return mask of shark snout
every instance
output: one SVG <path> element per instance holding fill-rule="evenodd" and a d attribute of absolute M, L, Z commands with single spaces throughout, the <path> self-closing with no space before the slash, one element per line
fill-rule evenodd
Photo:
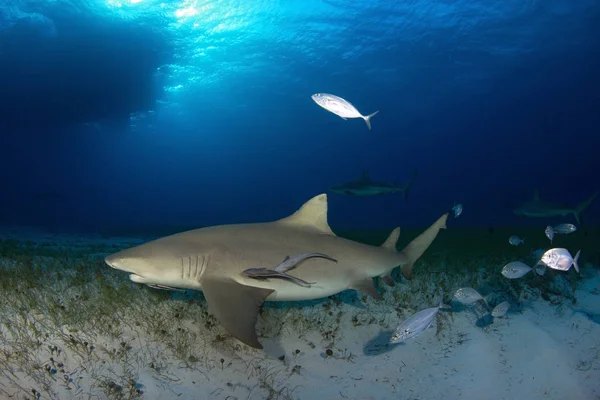
<path fill-rule="evenodd" d="M 117 255 L 115 254 L 111 254 L 113 255 L 106 256 L 105 259 L 105 263 L 111 267 L 117 269 L 123 269 L 123 259 Z"/>

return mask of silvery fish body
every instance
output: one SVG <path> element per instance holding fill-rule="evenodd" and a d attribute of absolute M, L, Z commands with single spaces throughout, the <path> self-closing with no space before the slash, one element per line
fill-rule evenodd
<path fill-rule="evenodd" d="M 472 288 L 461 288 L 456 291 L 453 297 L 462 304 L 469 305 L 484 299 L 479 292 Z"/>
<path fill-rule="evenodd" d="M 399 343 L 415 337 L 419 335 L 429 327 L 435 318 L 440 308 L 448 308 L 450 307 L 443 304 L 443 295 L 442 299 L 437 307 L 428 308 L 417 312 L 402 322 L 397 328 L 390 339 L 390 344 Z"/>
<path fill-rule="evenodd" d="M 463 208 L 462 204 L 455 204 L 457 205 L 453 206 L 452 210 L 454 213 L 454 217 L 456 218 L 460 216 L 462 214 Z"/>
<path fill-rule="evenodd" d="M 561 248 L 555 248 L 549 250 L 545 252 L 540 261 L 542 263 L 548 267 L 553 269 L 565 271 L 569 270 L 571 266 L 574 266 L 576 271 L 579 273 L 578 259 L 580 254 L 580 249 L 576 254 L 575 258 L 573 258 L 567 249 Z"/>
<path fill-rule="evenodd" d="M 518 261 L 513 261 L 504 266 L 501 272 L 503 276 L 509 279 L 517 279 L 522 277 L 528 273 L 533 269 L 522 262 Z"/>
<path fill-rule="evenodd" d="M 274 272 L 275 271 L 283 273 L 292 269 L 296 268 L 298 264 L 310 258 L 323 258 L 337 263 L 337 260 L 325 254 L 319 253 L 303 253 L 291 257 L 287 256 L 278 266 L 274 268 Z"/>
<path fill-rule="evenodd" d="M 491 315 L 496 318 L 504 316 L 510 307 L 510 303 L 509 302 L 505 301 L 499 304 L 492 310 Z"/>
<path fill-rule="evenodd" d="M 344 119 L 351 118 L 360 118 L 364 119 L 369 130 L 371 129 L 370 119 L 380 111 L 376 111 L 368 116 L 364 116 L 348 101 L 340 97 L 331 94 L 323 93 L 316 93 L 310 97 L 321 107 L 339 116 Z"/>
<path fill-rule="evenodd" d="M 525 240 L 518 237 L 519 236 L 514 235 L 509 238 L 509 243 L 514 246 L 517 246 L 525 243 Z"/>
<path fill-rule="evenodd" d="M 574 232 L 578 229 L 577 228 L 574 224 L 567 223 L 565 224 L 560 224 L 554 227 L 553 229 L 555 233 L 560 234 L 569 234 Z"/>
<path fill-rule="evenodd" d="M 555 233 L 555 232 L 552 226 L 547 226 L 545 230 L 545 234 L 546 236 L 551 242 L 552 243 Z"/>

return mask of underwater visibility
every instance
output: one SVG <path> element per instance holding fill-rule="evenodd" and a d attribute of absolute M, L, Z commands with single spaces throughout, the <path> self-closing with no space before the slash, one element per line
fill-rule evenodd
<path fill-rule="evenodd" d="M 594 0 L 457 1 L 309 0 L 301 2 L 218 0 L 59 0 L 51 1 L 14 0 L 0 3 L 0 399 L 206 399 L 225 400 L 302 399 L 405 400 L 600 399 L 600 138 L 600 3 Z"/>

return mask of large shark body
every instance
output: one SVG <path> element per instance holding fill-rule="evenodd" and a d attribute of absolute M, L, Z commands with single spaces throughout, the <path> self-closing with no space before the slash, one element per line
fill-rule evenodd
<path fill-rule="evenodd" d="M 368 171 L 365 171 L 358 179 L 342 184 L 331 187 L 329 191 L 339 194 L 358 197 L 365 197 L 389 194 L 399 192 L 403 192 L 405 200 L 407 199 L 409 190 L 413 182 L 417 175 L 417 171 L 414 171 L 413 175 L 407 184 L 401 187 L 393 184 L 373 181 L 369 176 Z"/>
<path fill-rule="evenodd" d="M 531 200 L 522 204 L 513 211 L 516 215 L 534 218 L 547 218 L 561 216 L 573 215 L 578 223 L 580 223 L 581 214 L 593 201 L 600 192 L 595 192 L 594 194 L 574 208 L 567 206 L 550 203 L 540 199 L 539 192 L 535 191 Z"/>
<path fill-rule="evenodd" d="M 372 278 L 382 276 L 389 282 L 389 275 L 395 267 L 401 266 L 403 275 L 410 279 L 414 262 L 421 256 L 445 225 L 447 212 L 399 253 L 395 248 L 400 231 L 397 227 L 382 246 L 372 246 L 341 238 L 334 234 L 327 223 L 327 196 L 322 194 L 311 199 L 289 217 L 273 222 L 214 226 L 189 231 L 161 238 L 108 256 L 105 261 L 110 267 L 130 272 L 130 279 L 135 282 L 163 287 L 203 290 L 209 310 L 232 336 L 252 347 L 262 348 L 255 331 L 258 312 L 264 301 L 289 301 L 319 299 L 350 289 L 358 290 L 380 299 Z M 300 286 L 290 281 L 278 279 L 258 280 L 244 276 L 242 272 L 249 268 L 274 268 L 288 256 L 311 252 L 323 253 L 336 259 L 337 263 L 317 258 L 305 260 L 289 274 L 309 282 L 317 282 L 309 287 Z"/>

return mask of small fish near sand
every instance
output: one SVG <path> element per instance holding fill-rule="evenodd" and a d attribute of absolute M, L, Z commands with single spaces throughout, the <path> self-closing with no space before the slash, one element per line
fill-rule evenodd
<path fill-rule="evenodd" d="M 442 308 L 451 308 L 451 307 L 443 303 L 443 293 L 438 306 L 419 311 L 402 322 L 396 329 L 390 339 L 390 344 L 394 344 L 403 342 L 409 339 L 417 337 L 419 335 L 429 327 L 435 318 L 438 312 Z"/>
<path fill-rule="evenodd" d="M 243 271 L 242 274 L 247 277 L 261 280 L 271 278 L 279 278 L 289 280 L 301 286 L 308 287 L 317 282 L 309 282 L 282 272 L 266 268 L 250 268 Z"/>
<path fill-rule="evenodd" d="M 514 246 L 518 246 L 525 243 L 525 240 L 518 237 L 519 236 L 514 235 L 509 238 L 509 243 Z"/>
<path fill-rule="evenodd" d="M 555 232 L 552 226 L 547 226 L 544 231 L 546 236 L 550 241 L 552 244 L 555 234 Z"/>
<path fill-rule="evenodd" d="M 478 291 L 472 288 L 467 287 L 465 288 L 461 288 L 457 290 L 454 294 L 453 298 L 459 302 L 464 305 L 471 305 L 477 302 L 483 300 L 485 303 L 485 300 Z"/>
<path fill-rule="evenodd" d="M 452 207 L 452 210 L 454 214 L 454 218 L 458 218 L 462 213 L 463 212 L 463 208 L 462 204 L 457 204 Z"/>
<path fill-rule="evenodd" d="M 577 228 L 574 224 L 567 223 L 563 224 L 560 224 L 552 228 L 555 234 L 560 234 L 564 235 L 574 233 L 577 229 Z"/>
<path fill-rule="evenodd" d="M 380 111 L 378 110 L 366 116 L 364 116 L 348 101 L 340 97 L 331 94 L 323 93 L 316 93 L 310 97 L 320 106 L 330 112 L 339 116 L 344 119 L 351 118 L 363 118 L 369 130 L 371 130 L 371 126 L 370 119 Z"/>
<path fill-rule="evenodd" d="M 491 313 L 491 315 L 495 318 L 500 318 L 505 316 L 507 311 L 510 307 L 510 303 L 506 301 L 505 301 L 495 306 Z"/>
<path fill-rule="evenodd" d="M 518 261 L 513 261 L 504 266 L 501 272 L 503 276 L 509 279 L 517 279 L 522 277 L 528 273 L 533 269 L 522 262 Z"/>
<path fill-rule="evenodd" d="M 325 254 L 319 253 L 303 253 L 291 257 L 287 256 L 278 266 L 274 268 L 274 271 L 282 273 L 286 272 L 297 267 L 301 263 L 306 260 L 310 258 L 321 258 L 329 260 L 333 262 L 337 263 L 337 260 Z"/>
<path fill-rule="evenodd" d="M 580 249 L 576 254 L 574 258 L 573 258 L 568 250 L 563 248 L 554 248 L 545 252 L 542 257 L 538 263 L 542 263 L 548 267 L 556 270 L 567 271 L 574 265 L 576 271 L 579 273 L 578 261 L 580 254 Z"/>

